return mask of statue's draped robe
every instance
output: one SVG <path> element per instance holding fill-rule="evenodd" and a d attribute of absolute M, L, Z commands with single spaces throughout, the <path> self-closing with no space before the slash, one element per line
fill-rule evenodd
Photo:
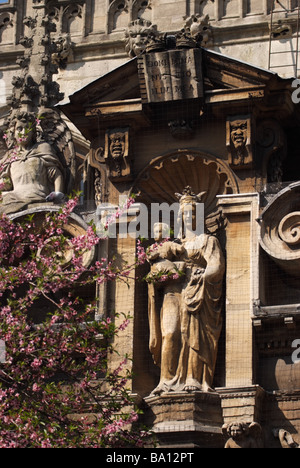
<path fill-rule="evenodd" d="M 181 341 L 177 369 L 169 390 L 182 390 L 186 384 L 200 387 L 204 380 L 211 385 L 216 361 L 218 343 L 222 325 L 221 308 L 222 285 L 225 266 L 224 258 L 218 240 L 212 236 L 203 234 L 196 237 L 182 241 L 185 248 L 185 254 L 180 259 L 185 261 L 185 276 L 181 286 L 181 294 L 176 296 L 172 293 L 175 301 L 179 301 L 180 313 L 180 333 Z M 162 318 L 165 313 L 172 314 L 170 307 L 170 301 L 165 294 L 161 310 L 159 308 L 155 283 L 149 286 L 149 313 L 150 335 L 150 350 L 156 363 L 160 366 L 164 366 L 163 360 L 168 357 L 161 356 L 162 341 L 163 337 L 161 331 Z M 164 304 L 167 304 L 167 311 Z"/>

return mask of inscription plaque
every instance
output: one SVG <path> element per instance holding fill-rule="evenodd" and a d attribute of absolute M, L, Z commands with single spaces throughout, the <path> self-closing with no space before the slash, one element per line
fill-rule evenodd
<path fill-rule="evenodd" d="M 186 50 L 171 50 L 164 52 L 149 53 L 142 56 L 138 59 L 139 72 L 142 100 L 143 103 L 155 103 L 180 100 L 200 98 L 203 97 L 202 49 L 188 49 Z"/>

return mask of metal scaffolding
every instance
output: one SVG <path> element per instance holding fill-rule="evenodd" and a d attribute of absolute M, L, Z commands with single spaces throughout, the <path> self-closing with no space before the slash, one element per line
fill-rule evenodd
<path fill-rule="evenodd" d="M 288 7 L 284 6 L 281 0 L 272 0 L 271 13 L 269 43 L 268 65 L 268 69 L 282 74 L 284 67 L 287 71 L 288 67 L 293 70 L 293 75 L 298 78 L 299 64 L 299 36 L 300 14 L 300 0 L 297 0 L 297 7 L 292 7 L 291 1 L 288 2 Z M 274 44 L 278 44 L 281 42 L 289 43 L 289 48 L 284 47 L 281 51 L 278 47 L 274 51 Z M 283 13 L 285 18 L 281 15 L 277 21 L 275 21 L 274 15 Z M 291 19 L 296 19 L 296 32 L 293 31 L 293 26 L 295 22 L 291 21 Z M 284 58 L 289 57 L 290 62 L 284 63 Z M 277 59 L 272 63 L 276 55 Z M 284 22 L 286 18 L 288 21 Z"/>

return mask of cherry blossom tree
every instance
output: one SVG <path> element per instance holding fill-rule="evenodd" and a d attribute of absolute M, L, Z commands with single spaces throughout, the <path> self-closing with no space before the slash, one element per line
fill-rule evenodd
<path fill-rule="evenodd" d="M 0 222 L 0 339 L 5 345 L 5 359 L 0 365 L 0 448 L 82 448 L 141 447 L 148 441 L 149 433 L 138 426 L 138 413 L 131 398 L 128 383 L 131 378 L 126 365 L 129 356 L 120 356 L 120 365 L 112 370 L 108 364 L 111 354 L 116 352 L 113 339 L 126 328 L 130 317 L 125 317 L 122 325 L 117 327 L 109 317 L 97 320 L 97 298 L 91 299 L 84 294 L 86 288 L 95 288 L 101 283 L 111 281 L 126 281 L 136 265 L 128 265 L 120 269 L 105 259 L 99 260 L 86 267 L 83 260 L 85 252 L 95 247 L 101 240 L 96 234 L 95 226 L 90 225 L 85 235 L 69 238 L 63 230 L 78 202 L 78 196 L 70 199 L 56 212 L 46 214 L 42 224 L 37 222 L 34 215 L 18 221 L 2 215 Z M 139 246 L 137 264 L 145 261 L 146 257 L 143 247 Z"/>

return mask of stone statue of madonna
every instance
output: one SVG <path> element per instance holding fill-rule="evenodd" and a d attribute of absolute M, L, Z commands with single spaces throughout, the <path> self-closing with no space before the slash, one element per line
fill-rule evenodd
<path fill-rule="evenodd" d="M 195 218 L 197 197 L 188 186 L 180 197 L 180 208 L 185 229 L 180 238 L 175 241 L 164 242 L 150 261 L 151 265 L 150 279 L 153 271 L 157 269 L 156 262 L 159 262 L 160 269 L 172 270 L 171 265 L 177 266 L 184 273 L 177 278 L 174 274 L 164 282 L 150 281 L 149 286 L 149 309 L 150 351 L 156 364 L 161 368 L 160 381 L 157 387 L 153 390 L 152 394 L 157 395 L 167 392 L 177 392 L 212 391 L 213 380 L 217 355 L 218 345 L 222 324 L 221 309 L 222 284 L 225 268 L 225 263 L 222 251 L 217 238 L 208 234 L 195 235 Z M 162 301 L 158 301 L 159 289 L 162 293 Z M 156 241 L 161 241 L 161 237 L 157 236 Z"/>

